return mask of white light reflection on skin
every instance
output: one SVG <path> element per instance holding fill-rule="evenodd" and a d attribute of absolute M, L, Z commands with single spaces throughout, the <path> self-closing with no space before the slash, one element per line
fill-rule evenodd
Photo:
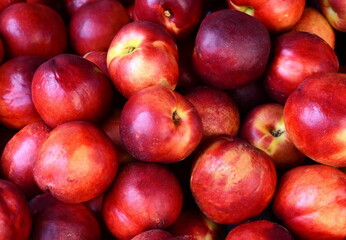
<path fill-rule="evenodd" d="M 301 117 L 302 122 L 304 122 L 305 126 L 313 128 L 315 126 L 321 126 L 325 125 L 322 123 L 325 122 L 327 120 L 327 116 L 326 116 L 321 108 L 322 107 L 317 104 L 313 104 L 313 103 L 307 106 L 302 109 Z"/>

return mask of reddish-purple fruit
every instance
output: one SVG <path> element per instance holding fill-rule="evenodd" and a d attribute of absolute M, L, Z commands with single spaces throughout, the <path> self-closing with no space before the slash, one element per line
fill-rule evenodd
<path fill-rule="evenodd" d="M 191 191 L 196 202 L 203 213 L 210 219 L 219 224 L 238 224 L 260 214 L 269 204 L 274 196 L 277 180 L 276 170 L 271 158 L 267 154 L 251 145 L 242 139 L 225 135 L 221 135 L 209 141 L 200 152 L 196 158 L 192 170 L 190 182 Z"/>
<path fill-rule="evenodd" d="M 243 223 L 237 226 L 230 231 L 227 235 L 225 240 L 273 240 L 277 239 L 284 240 L 292 240 L 294 239 L 290 232 L 283 226 L 271 221 L 265 220 L 256 220 L 249 222 Z"/>
<path fill-rule="evenodd" d="M 109 113 L 113 96 L 113 90 L 111 82 L 107 76 L 94 64 L 88 60 L 80 56 L 72 54 L 65 53 L 50 59 L 40 66 L 35 73 L 32 82 L 32 100 L 38 112 L 47 125 L 54 127 L 65 122 L 79 120 L 94 122 L 99 122 Z"/>
<path fill-rule="evenodd" d="M 51 193 L 57 199 L 66 203 L 78 203 L 90 200 L 102 194 L 109 186 L 115 177 L 118 167 L 118 160 L 116 150 L 112 142 L 106 134 L 99 128 L 93 124 L 83 121 L 72 121 L 60 125 L 52 130 L 40 147 L 36 161 L 35 161 L 33 170 L 34 178 L 41 190 Z"/>
<path fill-rule="evenodd" d="M 29 124 L 35 122 L 42 121 L 42 120 L 36 109 L 32 100 L 32 83 L 34 74 L 38 67 L 46 61 L 44 58 L 33 56 L 18 56 L 7 61 L 0 66 L 0 122 L 6 126 L 13 129 L 20 129 Z"/>
<path fill-rule="evenodd" d="M 292 169 L 285 173 L 280 180 L 275 197 L 273 201 L 273 212 L 283 223 L 286 227 L 300 239 L 315 240 L 317 239 L 322 240 L 342 240 L 346 238 L 346 174 L 339 170 L 329 166 L 318 164 L 300 166 Z"/>
<path fill-rule="evenodd" d="M 196 38 L 193 59 L 194 67 L 201 78 L 206 84 L 222 89 L 232 89 L 241 87 L 259 78 L 266 69 L 268 59 L 271 47 L 270 37 L 268 31 L 262 23 L 257 19 L 239 11 L 229 9 L 225 9 L 211 13 L 204 18 L 198 30 Z"/>
<path fill-rule="evenodd" d="M 171 172 L 163 165 L 152 163 L 136 162 L 128 163 L 121 168 L 114 182 L 105 194 L 103 202 L 103 214 L 105 222 L 109 229 L 116 238 L 121 239 L 130 239 L 147 230 L 154 229 L 165 229 L 174 223 L 178 217 L 181 211 L 183 202 L 183 197 L 182 190 L 175 175 Z"/>
<path fill-rule="evenodd" d="M 101 232 L 100 225 L 90 209 L 85 204 L 68 204 L 60 202 L 47 193 L 46 193 L 35 196 L 37 197 L 31 199 L 29 203 L 33 218 L 33 226 L 30 238 L 32 240 L 52 239 L 59 240 L 64 240 L 68 239 L 75 240 L 101 240 Z"/>
<path fill-rule="evenodd" d="M 29 239 L 30 234 L 32 225 L 32 219 L 28 203 L 23 194 L 16 185 L 11 182 L 4 180 L 0 179 L 0 240 L 18 239 L 25 240 Z"/>
<path fill-rule="evenodd" d="M 13 136 L 7 143 L 3 151 L 1 158 L 0 167 L 2 175 L 4 178 L 16 184 L 22 191 L 29 200 L 41 192 L 34 179 L 33 174 L 33 165 L 36 160 L 38 151 L 42 143 L 48 135 L 51 129 L 47 125 L 42 122 L 36 122 L 28 125 L 24 127 Z"/>
<path fill-rule="evenodd" d="M 153 86 L 140 91 L 131 97 L 126 103 L 122 110 L 120 121 L 120 135 L 125 148 L 129 153 L 137 159 L 143 161 L 150 162 L 171 163 L 183 160 L 195 150 L 202 138 L 203 128 L 201 120 L 196 110 L 190 102 L 178 93 L 166 87 L 160 86 Z"/>
<path fill-rule="evenodd" d="M 0 36 L 5 47 L 6 55 L 10 58 L 23 55 L 38 56 L 43 57 L 48 59 L 53 57 L 66 51 L 67 47 L 67 30 L 64 22 L 61 16 L 54 9 L 42 4 L 23 3 L 12 4 L 1 12 L 0 19 Z"/>
<path fill-rule="evenodd" d="M 78 54 L 83 55 L 91 51 L 107 51 L 112 39 L 122 26 L 130 22 L 130 18 L 126 9 L 118 0 L 99 0 L 97 1 L 92 1 L 84 4 L 72 16 L 69 22 L 69 26 L 70 42 L 73 48 Z"/>

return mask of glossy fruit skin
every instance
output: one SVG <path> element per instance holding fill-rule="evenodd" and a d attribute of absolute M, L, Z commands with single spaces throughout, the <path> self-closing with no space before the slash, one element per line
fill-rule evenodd
<path fill-rule="evenodd" d="M 287 0 L 283 1 L 269 0 L 227 0 L 228 7 L 232 9 L 236 9 L 243 12 L 255 17 L 261 21 L 272 34 L 280 34 L 289 31 L 300 18 L 301 18 L 306 2 L 305 0 Z"/>
<path fill-rule="evenodd" d="M 34 74 L 38 67 L 46 61 L 44 58 L 35 56 L 18 56 L 3 63 L 0 67 L 0 122 L 7 127 L 18 130 L 31 123 L 42 121 L 42 120 L 33 103 L 32 98 L 32 83 Z"/>
<path fill-rule="evenodd" d="M 275 239 L 290 240 L 294 239 L 290 232 L 286 228 L 281 225 L 277 224 L 277 223 L 266 220 L 256 220 L 254 221 L 246 222 L 239 225 L 232 229 L 227 235 L 225 240 L 270 240 Z"/>
<path fill-rule="evenodd" d="M 306 239 L 319 239 L 323 240 L 332 239 L 345 239 L 346 235 L 346 174 L 335 168 L 329 166 L 318 164 L 305 165 L 294 168 L 285 173 L 280 180 L 274 200 L 272 205 L 274 214 L 278 217 L 289 230 L 299 238 Z"/>
<path fill-rule="evenodd" d="M 346 75 L 341 73 L 325 73 L 312 76 L 304 81 L 289 97 L 284 107 L 284 123 L 292 141 L 299 150 L 308 157 L 320 163 L 336 167 L 346 167 L 346 156 L 345 152 L 346 146 L 345 136 L 346 130 L 346 100 L 345 96 L 346 88 Z"/>
<path fill-rule="evenodd" d="M 32 123 L 24 127 L 15 134 L 7 143 L 1 156 L 0 168 L 3 178 L 8 180 L 14 183 L 18 186 L 28 199 L 30 199 L 38 194 L 42 192 L 37 185 L 34 179 L 32 168 L 37 157 L 38 151 L 42 143 L 46 138 L 51 130 L 48 126 L 42 122 L 38 122 Z"/>
<path fill-rule="evenodd" d="M 79 10 L 74 14 L 72 16 L 69 22 L 69 30 L 70 42 L 73 48 L 79 55 L 83 55 L 91 51 L 107 51 L 110 44 L 113 38 L 120 28 L 131 21 L 126 9 L 119 1 L 109 0 L 99 0 L 87 3 L 81 6 Z"/>
<path fill-rule="evenodd" d="M 114 37 L 107 51 L 107 64 L 109 75 L 114 85 L 117 89 L 124 97 L 129 98 L 137 92 L 145 88 L 158 85 L 162 85 L 174 90 L 177 84 L 179 76 L 178 61 L 178 51 L 176 43 L 174 39 L 171 35 L 165 28 L 158 24 L 150 21 L 141 20 L 132 22 L 122 27 Z"/>
<path fill-rule="evenodd" d="M 116 175 L 118 168 L 117 152 L 112 142 L 106 134 L 98 127 L 94 124 L 84 121 L 71 121 L 54 128 L 42 144 L 39 150 L 38 155 L 33 167 L 34 179 L 42 191 L 49 192 L 57 199 L 65 203 L 79 203 L 88 201 L 98 196 L 108 188 Z"/>
<path fill-rule="evenodd" d="M 6 180 L 0 179 L 0 240 L 17 239 L 21 239 L 25 240 L 29 239 L 30 234 L 32 225 L 32 220 L 30 211 L 28 203 L 25 197 L 19 188 L 13 183 Z"/>
<path fill-rule="evenodd" d="M 153 163 L 140 162 L 136 161 L 127 164 L 120 169 L 117 177 L 112 185 L 107 191 L 104 197 L 103 206 L 103 216 L 106 224 L 113 235 L 119 239 L 130 239 L 147 230 L 154 229 L 164 229 L 171 225 L 178 217 L 182 209 L 183 199 L 182 191 L 178 181 L 174 174 L 167 169 L 164 165 Z"/>
<path fill-rule="evenodd" d="M 243 120 L 239 135 L 240 137 L 256 147 L 267 153 L 272 158 L 276 168 L 284 171 L 288 169 L 302 164 L 306 157 L 305 155 L 298 150 L 291 140 L 284 123 L 283 114 L 284 107 L 282 104 L 274 103 L 268 103 L 259 105 L 251 110 L 245 117 Z"/>
<path fill-rule="evenodd" d="M 201 120 L 196 110 L 191 103 L 180 94 L 166 87 L 160 86 L 153 86 L 140 91 L 129 99 L 123 108 L 121 115 L 119 129 L 120 127 L 120 135 L 125 148 L 133 157 L 141 161 L 150 162 L 171 163 L 180 161 L 186 158 L 195 150 L 202 138 L 203 128 Z"/>
<path fill-rule="evenodd" d="M 205 213 L 207 217 L 219 224 L 238 224 L 258 215 L 269 205 L 274 195 L 277 179 L 276 170 L 271 158 L 261 150 L 257 149 L 248 143 L 241 139 L 224 135 L 222 135 L 210 140 L 204 147 L 197 156 L 193 166 L 190 181 L 190 185 L 193 196 L 201 211 Z"/>
<path fill-rule="evenodd" d="M 46 5 L 38 4 L 33 4 L 24 2 L 22 3 L 13 4 L 1 12 L 0 19 L 0 35 L 6 50 L 6 56 L 9 58 L 25 55 L 38 56 L 43 57 L 48 59 L 64 52 L 67 50 L 67 31 L 62 17 L 54 10 Z"/>
<path fill-rule="evenodd" d="M 88 121 L 96 123 L 100 121 L 109 113 L 113 97 L 113 88 L 110 79 L 96 65 L 80 56 L 74 54 L 64 53 L 48 60 L 38 68 L 34 75 L 32 83 L 32 99 L 38 113 L 47 125 L 54 127 L 65 122 L 81 120 L 82 121 Z"/>
<path fill-rule="evenodd" d="M 232 89 L 241 87 L 255 80 L 261 76 L 266 68 L 271 46 L 271 41 L 268 31 L 262 23 L 257 19 L 239 11 L 228 9 L 224 9 L 212 13 L 206 16 L 203 20 L 197 32 L 195 47 L 193 57 L 193 63 L 194 67 L 204 83 L 222 89 Z"/>
<path fill-rule="evenodd" d="M 277 102 L 283 104 L 285 103 L 289 95 L 307 78 L 315 74 L 333 72 L 337 72 L 339 68 L 339 60 L 334 50 L 323 39 L 312 33 L 297 31 L 293 31 L 279 36 L 276 39 L 273 50 L 273 57 L 268 66 L 264 79 L 265 86 L 270 96 Z"/>
<path fill-rule="evenodd" d="M 183 39 L 193 32 L 197 27 L 201 19 L 202 15 L 203 8 L 203 4 L 202 0 L 153 0 L 136 0 L 134 6 L 134 14 L 138 20 L 145 20 L 155 22 L 163 26 L 177 39 Z"/>

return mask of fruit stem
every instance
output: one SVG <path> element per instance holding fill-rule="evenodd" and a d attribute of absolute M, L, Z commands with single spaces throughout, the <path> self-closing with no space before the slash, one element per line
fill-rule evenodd
<path fill-rule="evenodd" d="M 172 18 L 173 17 L 173 13 L 169 10 L 167 9 L 163 11 L 163 15 L 168 18 Z"/>
<path fill-rule="evenodd" d="M 278 137 L 280 136 L 285 132 L 283 131 L 279 129 L 280 130 L 270 130 L 271 135 L 275 137 Z"/>
<path fill-rule="evenodd" d="M 127 52 L 128 54 L 134 51 L 135 49 L 135 47 L 127 47 L 126 50 L 127 48 Z"/>
<path fill-rule="evenodd" d="M 177 112 L 176 110 L 175 110 L 172 115 L 173 122 L 176 124 L 177 123 L 180 121 L 180 117 Z"/>

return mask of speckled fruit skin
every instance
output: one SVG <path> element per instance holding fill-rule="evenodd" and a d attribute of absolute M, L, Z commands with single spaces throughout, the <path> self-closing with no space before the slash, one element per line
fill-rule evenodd
<path fill-rule="evenodd" d="M 67 30 L 61 16 L 54 10 L 45 5 L 22 2 L 20 3 L 12 4 L 2 11 L 0 17 L 0 36 L 4 44 L 6 55 L 9 58 L 26 55 L 27 56 L 40 56 L 48 59 L 53 57 L 66 51 L 68 42 L 67 35 Z"/>
<path fill-rule="evenodd" d="M 201 120 L 196 110 L 191 103 L 180 94 L 166 87 L 160 86 L 154 86 L 142 90 L 137 93 L 128 100 L 122 110 L 120 121 L 120 135 L 125 148 L 132 156 L 141 161 L 150 162 L 171 163 L 181 161 L 190 155 L 196 148 L 202 139 L 203 129 Z"/>
<path fill-rule="evenodd" d="M 276 170 L 271 158 L 265 153 L 239 138 L 222 135 L 213 139 L 208 143 L 197 157 L 193 165 L 190 183 L 191 191 L 201 211 L 205 213 L 207 217 L 219 224 L 238 224 L 242 222 L 258 215 L 265 209 L 273 198 L 277 181 Z"/>
<path fill-rule="evenodd" d="M 33 169 L 34 178 L 41 190 L 51 193 L 56 199 L 66 203 L 81 203 L 92 199 L 98 196 L 102 193 L 109 187 L 115 176 L 118 168 L 118 161 L 116 149 L 108 136 L 99 128 L 95 125 L 91 123 L 83 121 L 72 121 L 60 125 L 52 130 L 40 148 Z"/>
<path fill-rule="evenodd" d="M 305 80 L 289 97 L 284 107 L 284 123 L 292 141 L 298 149 L 310 158 L 320 163 L 337 167 L 346 167 L 346 100 L 345 96 L 346 90 L 346 74 L 338 73 L 326 73 L 313 76 Z"/>
<path fill-rule="evenodd" d="M 152 163 L 146 163 L 137 161 L 126 164 L 121 168 L 114 182 L 105 194 L 103 202 L 103 215 L 105 222 L 109 229 L 116 238 L 123 240 L 130 239 L 147 230 L 154 229 L 163 229 L 168 227 L 175 222 L 181 212 L 183 201 L 183 196 L 182 191 L 176 176 L 163 165 Z"/>
<path fill-rule="evenodd" d="M 290 94 L 307 78 L 315 74 L 331 72 L 337 72 L 339 68 L 339 63 L 338 58 L 334 50 L 321 38 L 314 34 L 306 32 L 294 31 L 279 36 L 274 43 L 273 50 L 273 57 L 269 64 L 264 78 L 265 86 L 268 92 L 273 99 L 278 102 L 284 104 Z"/>
<path fill-rule="evenodd" d="M 240 125 L 240 116 L 238 108 L 232 97 L 222 90 L 211 87 L 205 86 L 199 86 L 194 88 L 193 88 L 184 95 L 185 98 L 193 104 L 197 111 L 202 121 L 203 127 L 203 137 L 208 138 L 216 136 L 222 134 L 227 134 L 231 136 L 236 136 L 238 132 Z"/>
<path fill-rule="evenodd" d="M 290 170 L 284 174 L 280 180 L 275 197 L 273 201 L 273 211 L 278 218 L 283 221 L 283 225 L 285 226 L 300 239 L 323 240 L 327 240 L 331 239 L 338 240 L 346 239 L 346 174 L 335 168 L 329 166 L 317 164 L 310 165 L 300 166 Z"/>
<path fill-rule="evenodd" d="M 271 240 L 275 239 L 288 240 L 292 240 L 294 239 L 290 232 L 283 226 L 271 221 L 265 220 L 257 220 L 243 223 L 237 226 L 228 233 L 225 240 Z"/>
<path fill-rule="evenodd" d="M 65 122 L 78 120 L 94 122 L 99 122 L 109 113 L 113 96 L 113 91 L 112 84 L 109 78 L 93 63 L 79 55 L 64 53 L 52 58 L 40 65 L 33 76 L 32 85 L 32 99 L 35 107 L 41 117 L 48 126 L 54 127 Z"/>
<path fill-rule="evenodd" d="M 11 182 L 1 179 L 0 180 L 0 240 L 18 239 L 25 240 L 29 239 L 29 237 L 32 225 L 32 220 L 30 211 L 28 203 L 23 194 L 16 185 Z"/>
<path fill-rule="evenodd" d="M 206 16 L 203 20 L 198 30 L 195 43 L 195 47 L 193 55 L 193 65 L 199 75 L 206 84 L 222 89 L 232 89 L 244 86 L 260 77 L 265 70 L 268 60 L 271 47 L 270 37 L 268 31 L 265 27 L 259 20 L 244 13 L 230 9 L 224 9 L 212 13 Z"/>

